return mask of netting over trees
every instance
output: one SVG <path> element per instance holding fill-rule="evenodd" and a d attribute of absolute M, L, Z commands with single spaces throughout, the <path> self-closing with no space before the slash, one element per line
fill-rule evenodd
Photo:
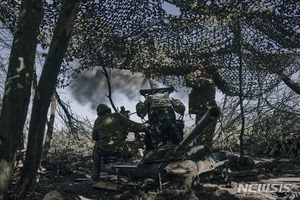
<path fill-rule="evenodd" d="M 299 71 L 300 23 L 300 3 L 296 1 L 257 1 L 253 0 L 247 1 L 242 0 L 186 1 L 169 0 L 165 1 L 156 0 L 150 1 L 113 0 L 109 1 L 87 1 L 81 4 L 66 62 L 77 60 L 81 65 L 75 73 L 79 72 L 84 69 L 96 66 L 102 66 L 112 68 L 129 69 L 133 72 L 142 72 L 146 75 L 153 74 L 160 80 L 167 84 L 176 82 L 184 85 L 181 77 L 197 67 L 201 64 L 207 67 L 213 74 L 218 88 L 223 92 L 229 95 L 237 95 L 241 93 L 245 98 L 250 98 L 271 90 L 283 80 L 290 81 L 291 75 Z M 44 48 L 48 47 L 55 20 L 58 13 L 60 1 L 55 1 L 44 2 L 46 11 L 44 20 L 42 24 L 42 32 L 40 40 Z M 179 13 L 175 16 L 167 13 L 163 6 L 167 1 L 179 8 Z M 16 22 L 12 11 L 6 8 L 5 15 L 12 28 Z M 66 73 L 71 67 L 66 65 L 62 71 L 63 78 L 73 76 L 70 72 Z M 1 7 L 14 3 L 13 10 L 17 5 L 15 1 L 9 1 L 9 3 L 2 3 Z"/>
<path fill-rule="evenodd" d="M 299 70 L 299 34 L 300 30 L 299 12 L 300 6 L 299 2 L 271 1 L 203 1 L 196 3 L 192 1 L 168 1 L 180 8 L 181 15 L 177 16 L 169 15 L 162 7 L 162 1 L 125 1 L 103 1 L 99 3 L 88 3 L 82 6 L 83 11 L 79 17 L 73 40 L 73 47 L 69 54 L 74 57 L 78 57 L 83 68 L 94 66 L 103 66 L 116 68 L 129 69 L 147 74 L 153 74 L 158 78 L 166 83 L 195 69 L 201 64 L 207 66 L 214 76 L 217 86 L 225 93 L 231 95 L 238 95 L 241 91 L 244 97 L 252 97 L 272 89 L 281 82 L 283 77 L 289 77 Z"/>

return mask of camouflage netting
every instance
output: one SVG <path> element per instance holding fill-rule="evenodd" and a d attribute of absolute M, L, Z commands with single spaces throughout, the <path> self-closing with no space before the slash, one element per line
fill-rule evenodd
<path fill-rule="evenodd" d="M 76 72 L 95 66 L 101 66 L 110 68 L 129 69 L 133 72 L 143 72 L 146 76 L 153 74 L 161 81 L 167 84 L 184 85 L 182 77 L 199 66 L 200 64 L 206 66 L 213 74 L 216 84 L 221 91 L 229 95 L 240 95 L 250 98 L 271 90 L 281 82 L 283 78 L 288 79 L 295 73 L 299 71 L 300 23 L 300 1 L 267 1 L 222 0 L 212 1 L 186 1 L 170 0 L 166 1 L 156 0 L 141 1 L 129 0 L 108 0 L 106 1 L 85 1 L 81 6 L 67 58 L 67 63 L 74 60 L 78 61 L 81 65 Z M 52 20 L 44 20 L 42 26 L 44 35 L 40 38 L 45 48 L 50 44 L 46 37 L 52 34 L 47 29 L 53 30 Z M 46 6 L 46 17 L 58 16 L 59 1 L 49 1 Z M 162 6 L 167 2 L 177 6 L 180 10 L 177 15 L 169 15 Z M 68 64 L 62 71 L 69 70 Z M 73 74 L 63 76 L 75 76 Z M 299 84 L 299 79 L 295 81 Z"/>
<path fill-rule="evenodd" d="M 87 25 L 86 18 L 92 20 L 92 25 L 84 28 L 87 32 L 83 35 L 76 31 L 75 40 L 80 47 L 84 47 L 91 54 L 80 56 L 82 67 L 92 66 L 118 67 L 142 72 L 147 75 L 152 73 L 159 79 L 166 83 L 177 82 L 182 83 L 180 77 L 193 70 L 201 64 L 207 66 L 214 76 L 218 88 L 230 95 L 238 95 L 241 91 L 244 97 L 252 97 L 275 87 L 282 80 L 282 76 L 289 77 L 299 70 L 300 20 L 299 15 L 300 3 L 290 1 L 288 5 L 283 1 L 258 2 L 230 1 L 203 1 L 193 4 L 189 1 L 169 1 L 180 8 L 181 15 L 175 16 L 168 15 L 163 8 L 161 1 L 144 1 L 117 0 L 98 3 L 87 3 L 75 30 L 82 31 L 79 27 Z M 72 55 L 78 55 L 82 49 L 77 47 L 73 51 Z M 100 42 L 96 38 L 102 38 L 106 36 Z"/>

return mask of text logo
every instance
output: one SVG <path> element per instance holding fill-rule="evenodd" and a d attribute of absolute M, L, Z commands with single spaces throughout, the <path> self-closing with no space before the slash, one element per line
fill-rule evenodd
<path fill-rule="evenodd" d="M 267 193 L 272 192 L 287 192 L 291 191 L 292 184 L 281 184 L 283 183 L 275 184 L 256 184 L 252 183 L 254 184 L 239 184 L 238 187 L 238 193 L 244 192 L 259 193 L 263 192 Z"/>

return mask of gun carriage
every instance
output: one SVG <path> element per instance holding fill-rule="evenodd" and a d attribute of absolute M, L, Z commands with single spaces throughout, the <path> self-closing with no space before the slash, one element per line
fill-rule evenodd
<path fill-rule="evenodd" d="M 150 79 L 151 89 L 146 89 L 140 90 L 140 94 L 145 97 L 145 102 L 140 101 L 136 106 L 137 115 L 143 119 L 148 116 L 149 129 L 146 131 L 144 140 L 146 147 L 144 154 L 140 159 L 131 159 L 127 161 L 115 163 L 101 163 L 101 171 L 113 175 L 120 175 L 132 178 L 151 178 L 157 181 L 161 189 L 165 186 L 173 186 L 192 187 L 195 182 L 199 179 L 199 175 L 215 170 L 229 161 L 230 155 L 228 151 L 221 151 L 212 153 L 203 145 L 192 146 L 193 141 L 198 137 L 211 125 L 213 121 L 218 119 L 220 115 L 220 111 L 218 107 L 213 107 L 205 113 L 203 117 L 184 138 L 183 133 L 184 125 L 183 116 L 185 109 L 184 105 L 179 99 L 171 99 L 168 95 L 174 91 L 174 87 L 161 88 L 157 88 L 155 80 Z M 177 120 L 175 112 L 180 115 Z"/>

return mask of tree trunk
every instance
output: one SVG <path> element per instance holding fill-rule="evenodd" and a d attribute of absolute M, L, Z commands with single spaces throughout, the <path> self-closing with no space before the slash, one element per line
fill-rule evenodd
<path fill-rule="evenodd" d="M 245 120 L 244 110 L 243 101 L 243 76 L 242 78 L 243 73 L 242 69 L 243 69 L 242 50 L 242 46 L 241 44 L 242 38 L 241 26 L 239 21 L 237 21 L 237 25 L 236 38 L 238 50 L 239 64 L 239 90 L 240 88 L 239 95 L 240 104 L 241 116 L 241 122 L 242 120 L 241 130 L 239 138 L 240 142 L 240 156 L 244 156 L 244 138 Z"/>
<path fill-rule="evenodd" d="M 39 32 L 39 26 L 43 16 L 42 0 L 29 0 L 21 2 L 21 7 L 17 27 L 14 33 L 14 38 L 10 56 L 8 72 L 5 85 L 5 92 L 3 98 L 3 102 L 0 120 L 0 195 L 0 199 L 3 199 L 11 180 L 11 175 L 13 172 L 13 165 L 15 161 L 17 148 L 21 140 L 23 133 L 24 124 L 26 119 L 31 92 L 31 87 L 33 70 L 35 58 L 35 53 L 38 40 L 37 39 Z"/>
<path fill-rule="evenodd" d="M 51 106 L 50 111 L 50 118 L 48 122 L 47 123 L 48 128 L 47 131 L 44 144 L 42 151 L 42 158 L 45 158 L 50 148 L 51 141 L 53 132 L 54 122 L 55 117 L 56 103 L 56 92 L 54 92 L 52 96 Z"/>
<path fill-rule="evenodd" d="M 78 8 L 80 4 L 80 0 L 63 0 L 56 28 L 55 28 L 49 51 L 42 72 L 35 94 L 33 105 L 28 138 L 28 143 L 26 155 L 21 177 L 14 191 L 14 195 L 21 199 L 23 199 L 34 181 L 40 162 L 45 126 L 47 119 L 47 113 L 53 92 L 56 85 L 57 79 L 64 56 L 67 49 Z"/>

